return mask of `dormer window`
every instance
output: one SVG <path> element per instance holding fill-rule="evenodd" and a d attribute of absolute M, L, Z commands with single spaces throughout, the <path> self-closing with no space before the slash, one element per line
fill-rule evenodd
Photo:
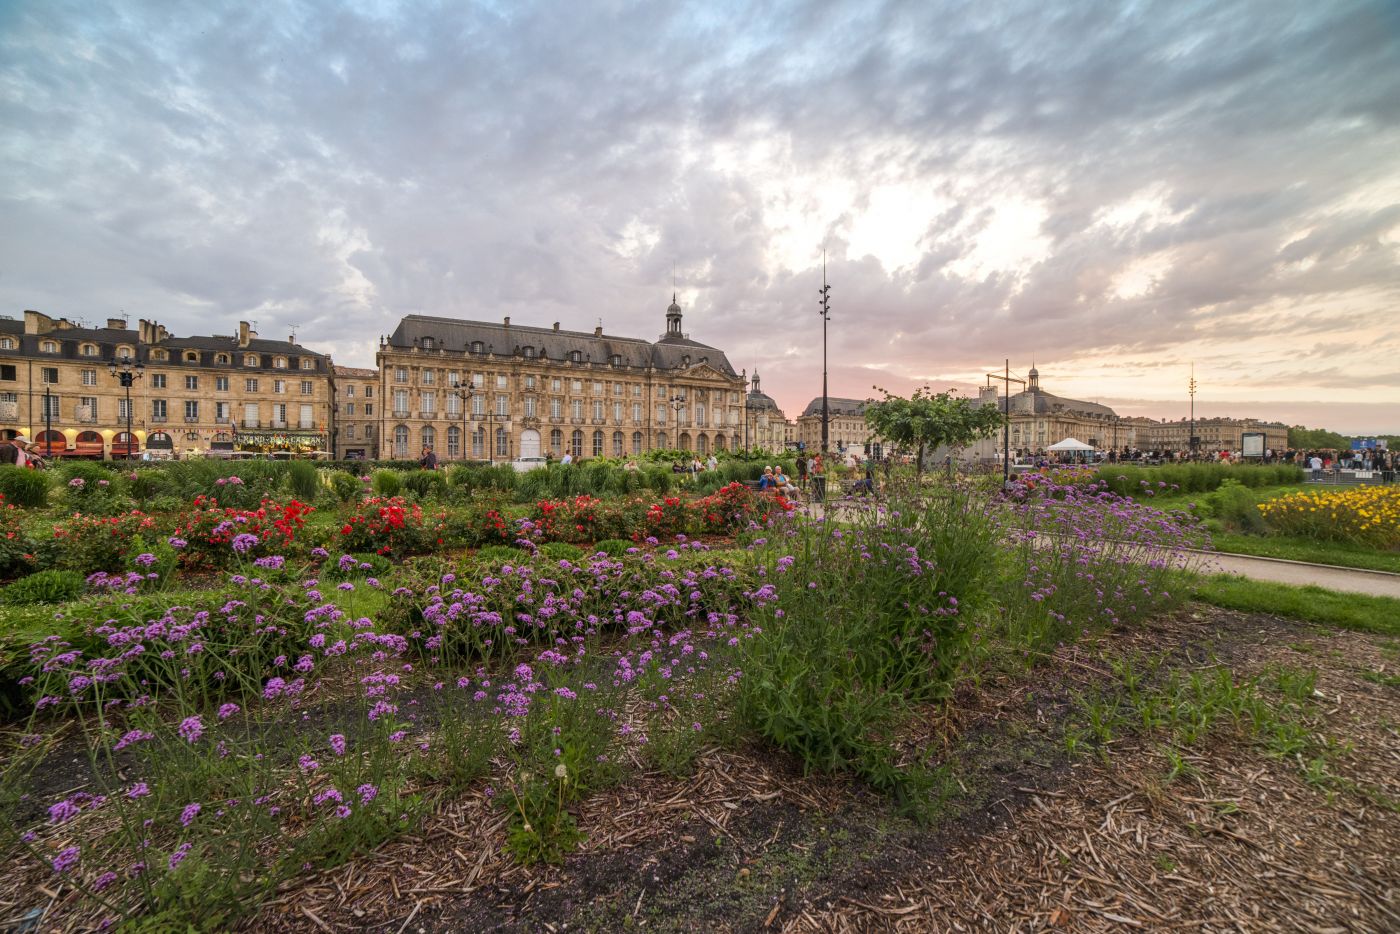
<path fill-rule="evenodd" d="M 199 361 L 199 354 L 195 351 L 186 351 L 183 356 L 184 362 L 188 363 L 197 364 Z"/>
<path fill-rule="evenodd" d="M 57 353 L 59 348 L 58 343 L 51 340 L 46 340 L 41 343 L 41 352 L 48 353 Z"/>
<path fill-rule="evenodd" d="M 484 352 L 484 344 L 480 341 L 473 341 L 470 346 L 470 352 L 474 354 L 480 354 Z"/>
<path fill-rule="evenodd" d="M 569 361 L 575 363 L 582 363 L 582 353 L 576 350 L 569 353 Z"/>
<path fill-rule="evenodd" d="M 158 361 L 164 361 L 168 360 L 168 353 L 163 350 L 157 350 L 152 352 L 152 359 Z"/>
<path fill-rule="evenodd" d="M 311 370 L 315 369 L 315 360 L 312 358 L 302 358 L 300 362 L 300 366 L 302 370 Z"/>
<path fill-rule="evenodd" d="M 533 359 L 536 355 L 534 346 L 527 346 L 523 348 L 523 356 L 528 359 Z"/>
<path fill-rule="evenodd" d="M 215 360 L 216 364 L 227 365 L 230 363 L 230 356 L 225 353 L 216 354 Z"/>
<path fill-rule="evenodd" d="M 134 353 L 132 348 L 128 345 L 120 345 L 116 348 L 115 359 L 128 360 L 134 359 Z"/>
<path fill-rule="evenodd" d="M 274 368 L 281 369 L 287 369 L 287 358 L 278 356 L 274 360 Z"/>
<path fill-rule="evenodd" d="M 0 349 L 9 350 L 15 349 L 15 342 L 12 338 L 6 337 L 4 338 L 0 338 Z"/>
<path fill-rule="evenodd" d="M 690 367 L 690 359 L 689 355 L 684 355 L 682 358 L 682 367 Z"/>
<path fill-rule="evenodd" d="M 435 349 L 435 339 L 431 337 L 425 337 L 421 339 L 422 350 L 431 350 Z"/>
<path fill-rule="evenodd" d="M 622 359 L 620 354 L 613 354 L 610 361 L 612 366 L 622 366 Z"/>
<path fill-rule="evenodd" d="M 243 360 L 244 367 L 257 367 L 259 364 L 259 357 L 255 354 L 245 354 Z"/>
<path fill-rule="evenodd" d="M 81 347 L 81 355 L 87 357 L 94 357 L 98 355 L 98 349 L 96 345 L 91 343 L 84 343 Z"/>

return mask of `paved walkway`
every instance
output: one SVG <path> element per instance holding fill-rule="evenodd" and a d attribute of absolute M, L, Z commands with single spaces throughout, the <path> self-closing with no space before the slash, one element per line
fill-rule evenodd
<path fill-rule="evenodd" d="M 1237 574 L 1251 579 L 1298 586 L 1313 585 L 1331 590 L 1400 598 L 1400 574 L 1329 566 L 1276 559 L 1221 553 L 1209 554 L 1206 570 L 1217 573 Z"/>
<path fill-rule="evenodd" d="M 1206 566 L 1201 570 L 1205 573 L 1236 574 L 1255 580 L 1298 586 L 1314 585 L 1330 590 L 1396 598 L 1400 600 L 1400 574 L 1322 565 L 1279 559 L 1211 552 L 1206 554 Z M 803 510 L 809 515 L 820 518 L 825 512 L 821 504 L 808 503 Z"/>

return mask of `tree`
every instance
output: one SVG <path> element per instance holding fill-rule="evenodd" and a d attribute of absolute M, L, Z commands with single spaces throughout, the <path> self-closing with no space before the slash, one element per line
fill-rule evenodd
<path fill-rule="evenodd" d="M 884 400 L 867 402 L 864 416 L 874 434 L 902 447 L 918 449 L 917 470 L 921 474 L 925 451 L 945 446 L 958 450 L 994 433 L 1002 425 L 1002 414 L 996 407 L 979 404 L 976 400 L 954 395 L 951 391 L 936 394 L 926 385 L 906 399 L 875 386 L 884 396 Z"/>
<path fill-rule="evenodd" d="M 1288 444 L 1291 449 L 1334 449 L 1339 450 L 1350 449 L 1350 440 L 1340 434 L 1324 429 L 1309 429 L 1302 426 L 1291 426 L 1288 431 Z"/>

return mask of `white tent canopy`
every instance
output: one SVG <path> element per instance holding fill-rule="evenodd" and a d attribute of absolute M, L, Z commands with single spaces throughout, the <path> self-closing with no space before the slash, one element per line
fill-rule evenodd
<path fill-rule="evenodd" d="M 1079 441 L 1073 438 L 1067 438 L 1046 448 L 1050 452 L 1091 452 L 1095 450 L 1092 446 Z"/>

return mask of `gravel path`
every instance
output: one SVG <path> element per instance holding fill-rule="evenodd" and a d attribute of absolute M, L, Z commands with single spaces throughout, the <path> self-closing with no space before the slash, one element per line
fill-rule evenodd
<path fill-rule="evenodd" d="M 1312 585 L 1336 591 L 1400 598 L 1400 575 L 1386 572 L 1335 567 L 1291 561 L 1221 553 L 1213 553 L 1208 560 L 1208 569 L 1218 573 L 1236 574 L 1255 580 L 1274 582 L 1297 586 Z"/>

